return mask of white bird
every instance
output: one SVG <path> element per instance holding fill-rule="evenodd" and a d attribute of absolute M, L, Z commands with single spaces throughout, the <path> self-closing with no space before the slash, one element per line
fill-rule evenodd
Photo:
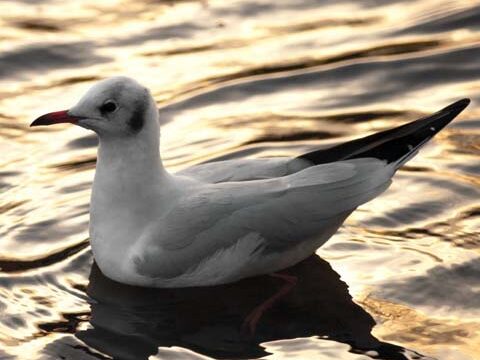
<path fill-rule="evenodd" d="M 257 275 L 273 273 L 293 265 L 311 255 L 333 235 L 352 211 L 387 190 L 395 171 L 417 153 L 418 149 L 444 127 L 468 105 L 469 99 L 460 100 L 434 114 L 399 127 L 329 148 L 315 151 L 293 158 L 288 157 L 229 160 L 200 164 L 174 174 L 167 172 L 162 163 L 159 151 L 159 116 L 155 102 L 149 91 L 134 80 L 124 77 L 114 77 L 102 81 L 93 86 L 72 109 L 42 115 L 31 126 L 70 122 L 96 132 L 99 138 L 98 159 L 91 198 L 90 219 L 90 240 L 95 260 L 104 274 L 112 279 L 127 284 L 154 287 L 178 287 L 222 284 Z"/>

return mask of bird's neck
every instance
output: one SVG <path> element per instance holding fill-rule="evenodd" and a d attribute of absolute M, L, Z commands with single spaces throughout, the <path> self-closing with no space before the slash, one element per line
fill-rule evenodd
<path fill-rule="evenodd" d="M 107 167 L 109 171 L 137 172 L 159 170 L 163 170 L 163 166 L 161 160 L 159 150 L 159 140 L 149 139 L 145 141 L 133 137 L 109 138 L 105 139 L 100 137 L 98 152 L 98 158 L 97 171 Z"/>
<path fill-rule="evenodd" d="M 100 138 L 100 142 L 98 152 L 96 172 L 93 186 L 92 201 L 96 206 L 106 210 L 116 207 L 124 206 L 130 209 L 137 208 L 138 211 L 144 212 L 155 211 L 154 206 L 159 203 L 159 198 L 169 193 L 169 189 L 173 186 L 172 177 L 164 168 L 159 154 L 159 140 L 152 137 L 151 139 L 132 138 L 104 139 Z"/>
<path fill-rule="evenodd" d="M 121 178 L 133 178 L 137 177 L 145 180 L 145 175 L 156 176 L 160 175 L 165 171 L 160 157 L 159 148 L 159 141 L 152 139 L 145 141 L 136 138 L 123 137 L 125 138 L 105 139 L 100 138 L 98 153 L 97 167 L 97 171 L 107 171 L 111 174 Z"/>

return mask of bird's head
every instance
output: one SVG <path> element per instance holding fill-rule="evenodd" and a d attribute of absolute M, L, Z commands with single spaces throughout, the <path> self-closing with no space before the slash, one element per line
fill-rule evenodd
<path fill-rule="evenodd" d="M 94 131 L 101 137 L 120 137 L 135 136 L 149 128 L 151 133 L 154 128 L 158 133 L 158 115 L 154 100 L 147 89 L 131 78 L 123 77 L 112 77 L 99 82 L 92 87 L 88 91 L 75 106 L 68 110 L 59 111 L 46 114 L 36 119 L 30 126 L 50 125 L 60 123 L 72 123 Z"/>

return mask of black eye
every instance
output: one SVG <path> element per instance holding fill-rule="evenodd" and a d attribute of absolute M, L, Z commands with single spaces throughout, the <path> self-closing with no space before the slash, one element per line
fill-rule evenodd
<path fill-rule="evenodd" d="M 109 113 L 114 112 L 117 108 L 117 106 L 115 102 L 111 100 L 107 100 L 100 108 L 101 113 Z"/>

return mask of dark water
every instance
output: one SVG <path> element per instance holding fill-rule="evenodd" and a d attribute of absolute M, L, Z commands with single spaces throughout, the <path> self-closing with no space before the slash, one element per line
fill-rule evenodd
<path fill-rule="evenodd" d="M 0 1 L 0 240 L 0 359 L 199 359 L 210 358 L 329 359 L 478 359 L 480 355 L 480 3 L 473 1 L 306 1 L 64 1 Z M 436 110 L 460 98 L 471 97 L 472 105 L 398 174 L 392 187 L 381 197 L 357 210 L 340 230 L 317 254 L 287 271 L 300 279 L 296 287 L 263 316 L 254 334 L 241 327 L 248 313 L 282 286 L 278 279 L 263 277 L 214 288 L 166 290 L 127 287 L 106 279 L 94 265 L 88 243 L 89 193 L 95 165 L 95 138 L 84 130 L 70 126 L 30 129 L 27 125 L 39 114 L 71 107 L 86 89 L 99 79 L 118 74 L 131 76 L 150 87 L 159 104 L 163 124 L 161 146 L 165 162 L 172 171 L 212 158 L 255 157 L 296 154 L 403 123 Z"/>

